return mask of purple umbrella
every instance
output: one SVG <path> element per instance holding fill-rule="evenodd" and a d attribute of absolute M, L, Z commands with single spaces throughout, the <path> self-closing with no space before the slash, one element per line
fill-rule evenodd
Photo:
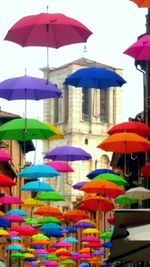
<path fill-rule="evenodd" d="M 69 146 L 65 145 L 67 146 L 60 146 L 46 153 L 44 158 L 49 159 L 55 160 L 68 161 L 88 160 L 91 159 L 91 155 L 82 149 L 78 147 Z"/>
<path fill-rule="evenodd" d="M 40 100 L 50 98 L 59 98 L 61 95 L 61 91 L 53 84 L 49 82 L 48 85 L 45 80 L 45 79 L 23 75 L 25 76 L 16 77 L 5 80 L 0 83 L 0 98 L 3 98 L 9 100 L 16 100 L 25 99 L 25 116 L 26 114 L 26 101 L 27 99 L 32 100 Z"/>
<path fill-rule="evenodd" d="M 72 186 L 74 189 L 81 190 L 79 189 L 89 181 L 81 181 L 77 183 Z"/>

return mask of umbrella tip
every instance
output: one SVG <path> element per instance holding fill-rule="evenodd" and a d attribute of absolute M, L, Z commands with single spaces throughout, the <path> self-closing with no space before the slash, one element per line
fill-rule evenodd
<path fill-rule="evenodd" d="M 49 7 L 47 4 L 46 9 L 47 14 L 48 13 Z"/>
<path fill-rule="evenodd" d="M 25 76 L 27 76 L 27 68 L 25 68 Z"/>

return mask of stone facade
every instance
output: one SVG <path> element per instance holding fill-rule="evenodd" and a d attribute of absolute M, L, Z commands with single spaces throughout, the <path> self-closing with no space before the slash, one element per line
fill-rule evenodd
<path fill-rule="evenodd" d="M 65 139 L 61 140 L 54 140 L 50 142 L 44 140 L 43 151 L 45 152 L 50 150 L 57 146 L 68 144 L 74 146 L 81 147 L 92 155 L 92 159 L 88 161 L 83 161 L 69 162 L 76 172 L 63 175 L 56 180 L 56 190 L 66 195 L 66 206 L 71 207 L 71 203 L 76 202 L 76 200 L 82 196 L 82 192 L 75 190 L 73 190 L 71 185 L 81 181 L 86 180 L 86 176 L 88 173 L 96 168 L 109 168 L 112 153 L 103 151 L 97 148 L 97 146 L 102 140 L 106 138 L 108 129 L 114 125 L 122 121 L 122 88 L 119 87 L 115 88 L 109 88 L 106 90 L 92 89 L 88 90 L 89 96 L 84 95 L 82 88 L 77 88 L 70 86 L 64 86 L 63 83 L 66 77 L 82 67 L 97 66 L 104 67 L 116 72 L 120 75 L 122 75 L 122 69 L 118 69 L 93 61 L 83 58 L 82 58 L 54 69 L 47 69 L 43 68 L 44 77 L 49 79 L 52 83 L 56 84 L 62 91 L 62 96 L 59 100 L 51 99 L 44 100 L 43 111 L 43 121 L 54 124 L 64 133 Z M 88 103 L 86 103 L 86 97 L 88 97 Z M 84 107 L 86 111 L 84 114 Z"/>

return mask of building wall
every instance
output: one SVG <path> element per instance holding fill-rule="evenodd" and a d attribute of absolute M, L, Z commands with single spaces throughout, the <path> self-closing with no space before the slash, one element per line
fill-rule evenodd
<path fill-rule="evenodd" d="M 82 195 L 81 191 L 73 190 L 71 185 L 77 183 L 75 182 L 86 180 L 86 175 L 91 171 L 97 168 L 105 167 L 109 168 L 112 153 L 103 151 L 97 148 L 97 146 L 102 140 L 106 138 L 108 129 L 114 125 L 122 121 L 122 88 L 111 88 L 107 89 L 107 103 L 104 104 L 107 112 L 107 120 L 101 120 L 100 113 L 100 90 L 96 89 L 91 89 L 91 96 L 90 117 L 87 121 L 83 120 L 82 113 L 82 88 L 76 88 L 69 85 L 68 94 L 68 106 L 66 105 L 65 94 L 64 95 L 65 89 L 63 83 L 66 77 L 75 71 L 83 67 L 91 65 L 104 66 L 103 64 L 90 61 L 86 62 L 86 59 L 81 59 L 63 66 L 51 70 L 43 70 L 44 76 L 47 77 L 47 71 L 48 71 L 50 81 L 58 86 L 62 90 L 63 96 L 57 103 L 58 110 L 56 110 L 55 101 L 54 99 L 50 99 L 44 100 L 43 111 L 43 120 L 53 124 L 55 123 L 55 112 L 59 113 L 59 120 L 55 125 L 64 133 L 65 139 L 48 142 L 44 140 L 43 151 L 48 151 L 58 146 L 68 144 L 68 145 L 80 147 L 84 149 L 92 155 L 92 160 L 79 162 L 69 162 L 74 168 L 75 172 L 67 175 L 62 175 L 58 181 L 57 190 L 65 194 L 67 199 L 67 205 L 70 205 L 70 200 L 74 202 L 78 195 Z M 108 66 L 108 67 L 122 75 L 122 70 L 113 68 Z M 66 120 L 66 111 L 68 108 L 68 117 Z"/>

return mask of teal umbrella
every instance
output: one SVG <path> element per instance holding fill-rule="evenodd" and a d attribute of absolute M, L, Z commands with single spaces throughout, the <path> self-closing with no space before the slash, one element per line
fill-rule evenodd
<path fill-rule="evenodd" d="M 53 168 L 47 165 L 43 164 L 36 164 L 38 165 L 34 165 L 26 167 L 19 172 L 19 176 L 22 178 L 28 178 L 32 179 L 30 178 L 37 179 L 35 178 L 45 177 L 49 178 L 58 176 L 61 174 L 58 172 Z"/>
<path fill-rule="evenodd" d="M 37 181 L 33 181 L 35 182 L 29 182 L 27 183 L 23 186 L 21 188 L 22 191 L 29 191 L 34 192 L 49 191 L 54 191 L 54 190 L 48 183 Z"/>

